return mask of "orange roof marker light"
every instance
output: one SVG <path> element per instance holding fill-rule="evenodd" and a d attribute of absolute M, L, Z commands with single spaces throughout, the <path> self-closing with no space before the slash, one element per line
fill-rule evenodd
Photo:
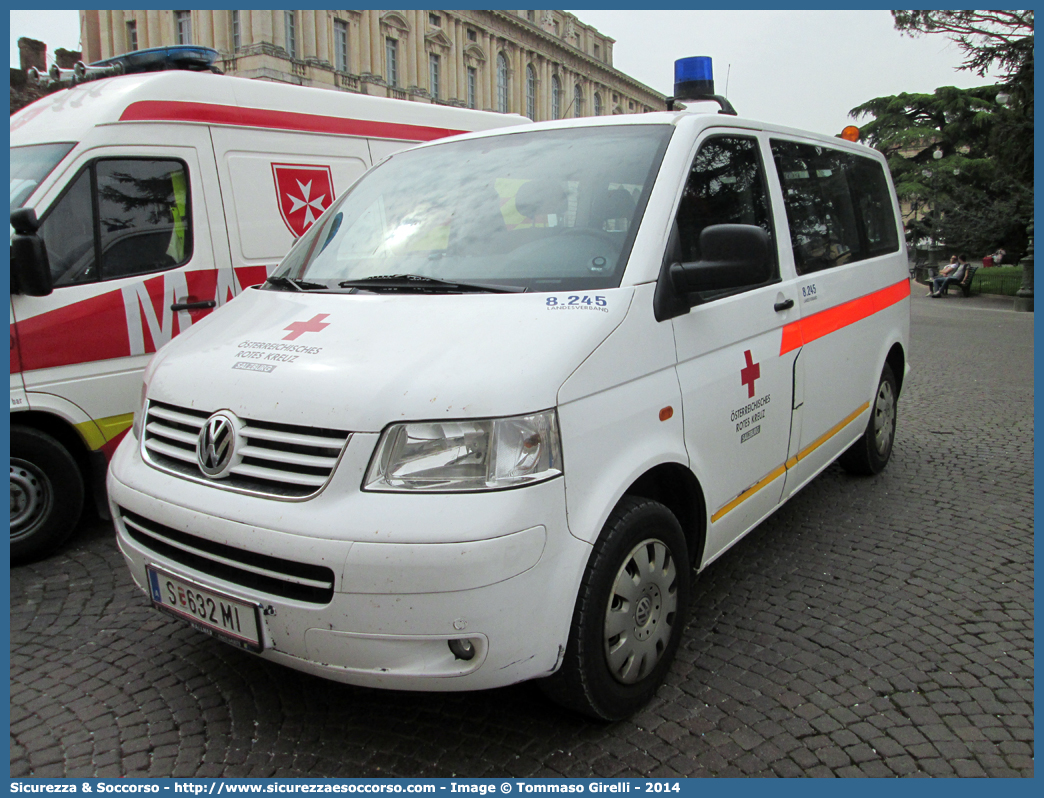
<path fill-rule="evenodd" d="M 841 134 L 841 139 L 852 142 L 858 143 L 860 139 L 860 131 L 858 127 L 853 125 L 848 125 L 843 130 Z"/>

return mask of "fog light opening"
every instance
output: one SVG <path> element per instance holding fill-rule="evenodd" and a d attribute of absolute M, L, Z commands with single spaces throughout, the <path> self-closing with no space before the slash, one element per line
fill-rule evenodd
<path fill-rule="evenodd" d="M 474 658 L 476 651 L 475 646 L 471 640 L 467 639 L 450 639 L 448 642 L 449 649 L 457 659 L 467 661 Z"/>

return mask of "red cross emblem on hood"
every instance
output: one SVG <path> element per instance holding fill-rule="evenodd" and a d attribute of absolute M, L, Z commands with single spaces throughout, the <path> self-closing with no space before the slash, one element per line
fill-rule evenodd
<path fill-rule="evenodd" d="M 322 321 L 330 315 L 328 314 L 317 314 L 312 319 L 305 321 L 295 321 L 283 329 L 291 332 L 286 336 L 281 340 L 295 340 L 305 333 L 310 332 L 320 332 L 331 324 Z"/>
<path fill-rule="evenodd" d="M 331 168 L 327 166 L 273 163 L 272 168 L 276 189 L 277 201 L 281 217 L 288 228 L 295 237 L 300 237 L 330 205 L 334 198 L 334 191 Z"/>

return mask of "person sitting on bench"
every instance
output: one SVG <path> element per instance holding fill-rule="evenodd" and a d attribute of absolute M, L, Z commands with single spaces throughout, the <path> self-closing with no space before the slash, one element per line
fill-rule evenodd
<path fill-rule="evenodd" d="M 934 296 L 936 295 L 944 280 L 954 275 L 959 266 L 957 255 L 952 255 L 949 264 L 943 267 L 939 273 L 931 275 L 931 284 L 928 292 L 926 296 Z"/>
<path fill-rule="evenodd" d="M 950 284 L 958 284 L 962 282 L 969 266 L 966 255 L 962 254 L 958 257 L 957 269 L 946 275 L 946 269 L 943 270 L 943 274 L 933 280 L 933 288 L 931 295 L 934 299 L 943 295 Z"/>

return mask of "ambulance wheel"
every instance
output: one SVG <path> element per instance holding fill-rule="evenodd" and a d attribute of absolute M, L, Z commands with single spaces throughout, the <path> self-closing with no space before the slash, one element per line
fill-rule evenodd
<path fill-rule="evenodd" d="M 864 434 L 842 455 L 839 461 L 843 468 L 851 473 L 859 475 L 873 475 L 882 471 L 888 463 L 893 446 L 896 426 L 897 394 L 897 384 L 890 366 L 886 363 L 883 368 L 880 380 L 871 405 L 871 414 Z"/>
<path fill-rule="evenodd" d="M 625 496 L 612 512 L 594 548 L 580 586 L 565 654 L 560 670 L 540 683 L 545 694 L 557 703 L 601 721 L 625 719 L 643 706 L 655 693 L 664 680 L 680 643 L 687 615 L 691 570 L 684 536 L 678 520 L 663 504 L 647 499 Z"/>
<path fill-rule="evenodd" d="M 84 484 L 81 472 L 72 456 L 56 439 L 45 433 L 27 427 L 13 426 L 11 430 L 10 457 L 11 506 L 10 511 L 11 561 L 22 561 L 37 558 L 51 552 L 67 539 L 80 517 L 84 499 Z"/>

